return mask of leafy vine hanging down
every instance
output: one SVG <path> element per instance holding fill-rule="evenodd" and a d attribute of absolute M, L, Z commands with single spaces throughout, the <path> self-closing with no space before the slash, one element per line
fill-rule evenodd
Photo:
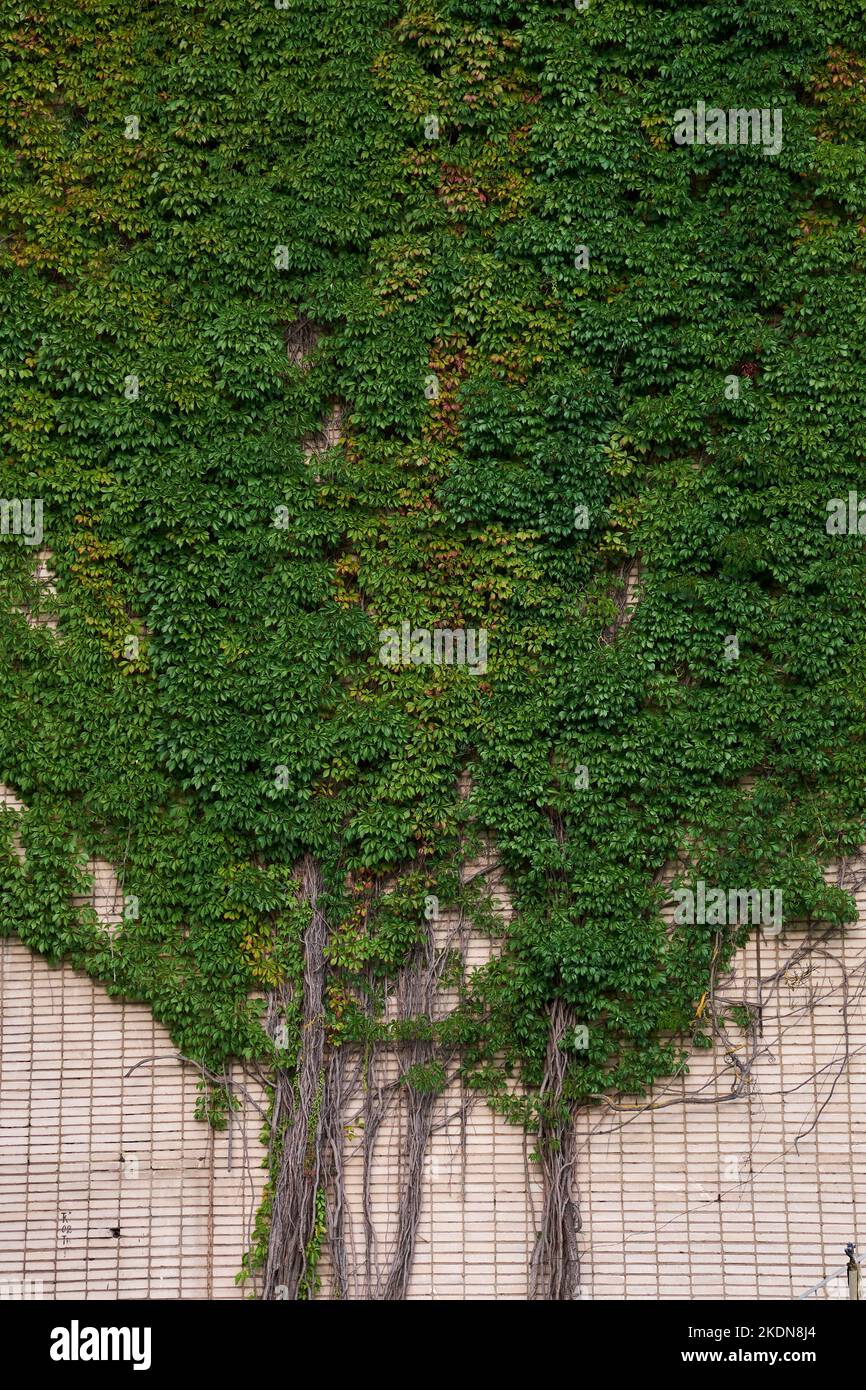
<path fill-rule="evenodd" d="M 345 1102 L 384 1049 L 400 1058 L 408 1138 L 394 1257 L 368 1284 L 368 1297 L 406 1297 L 433 1101 L 448 1072 L 534 1134 L 547 1195 L 531 1277 L 536 1297 L 572 1298 L 580 1275 L 572 1116 L 599 1096 L 639 1095 L 710 1039 L 698 1003 L 752 927 L 736 917 L 672 929 L 661 909 L 678 889 L 779 893 L 791 939 L 852 921 L 852 897 L 822 872 L 865 840 L 866 563 L 858 527 L 828 527 L 828 504 L 863 489 L 866 185 L 866 83 L 861 6 L 852 0 L 768 0 L 762 6 L 594 0 L 589 4 L 320 0 L 13 4 L 3 19 L 2 460 L 0 776 L 27 808 L 2 814 L 1 925 L 53 961 L 68 960 L 120 996 L 146 1001 L 186 1057 L 218 1077 L 231 1057 L 267 1064 L 272 1088 L 268 1191 L 249 1265 L 261 1267 L 265 1297 L 313 1297 L 325 1242 L 341 1297 L 349 1283 L 341 1201 Z M 489 965 L 454 975 L 434 940 L 438 912 L 490 929 L 490 901 L 467 869 L 490 840 L 506 875 L 514 913 Z M 780 112 L 782 144 L 677 143 L 676 114 L 699 107 Z M 76 902 L 93 852 L 117 866 L 126 907 L 114 936 Z M 433 994 L 458 979 L 456 1008 L 434 1020 Z M 49 551 L 54 593 L 33 577 L 37 542 Z M 23 503 L 39 500 L 42 534 L 24 526 Z M 368 1144 L 378 1122 L 368 1089 Z"/>

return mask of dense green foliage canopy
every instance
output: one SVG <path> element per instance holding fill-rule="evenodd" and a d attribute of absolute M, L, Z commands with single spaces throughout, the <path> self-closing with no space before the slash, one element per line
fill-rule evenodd
<path fill-rule="evenodd" d="M 333 1046 L 385 1034 L 380 993 L 423 936 L 429 894 L 494 926 L 479 883 L 463 884 L 481 835 L 491 838 L 506 873 L 515 911 L 492 963 L 463 982 L 461 1004 L 438 1030 L 460 1049 L 468 1079 L 530 1121 L 556 999 L 589 1037 L 569 1058 L 565 1099 L 640 1088 L 671 1069 L 692 1037 L 712 960 L 725 960 L 748 928 L 667 931 L 661 909 L 674 881 L 782 890 L 786 927 L 851 920 L 851 899 L 825 882 L 823 867 L 865 839 L 866 562 L 861 536 L 827 534 L 827 501 L 866 486 L 866 77 L 862 0 L 668 0 L 559 0 L 286 0 L 286 9 L 262 0 L 61 0 L 39 7 L 7 0 L 3 18 L 2 498 L 41 498 L 56 594 L 34 579 L 35 548 L 19 534 L 0 537 L 0 776 L 27 808 L 2 814 L 2 928 L 150 1006 L 185 1054 L 218 1071 L 228 1057 L 271 1056 L 256 994 L 299 978 L 308 910 L 295 891 L 302 856 L 322 866 L 329 926 L 328 1036 Z M 675 143 L 674 112 L 697 104 L 782 110 L 783 148 Z M 379 632 L 403 624 L 486 631 L 488 668 L 382 664 Z M 117 866 L 128 908 L 114 936 L 76 902 L 94 852 Z M 341 442 L 311 458 L 303 443 L 340 407 Z M 618 605 L 627 568 L 640 577 L 637 607 Z M 508 1073 L 526 1083 L 528 1109 L 504 1099 Z"/>

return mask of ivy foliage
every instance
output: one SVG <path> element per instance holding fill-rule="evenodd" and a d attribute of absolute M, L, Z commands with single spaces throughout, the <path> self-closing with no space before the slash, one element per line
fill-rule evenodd
<path fill-rule="evenodd" d="M 494 960 L 464 983 L 458 1008 L 433 1031 L 460 1047 L 467 1078 L 518 1119 L 534 1120 L 554 1000 L 589 1034 L 568 1060 L 566 1099 L 642 1089 L 672 1068 L 701 1029 L 698 1006 L 713 963 L 728 960 L 748 928 L 669 930 L 662 912 L 670 881 L 781 890 L 786 923 L 851 921 L 851 898 L 825 882 L 823 867 L 863 842 L 866 565 L 860 536 L 827 534 L 827 500 L 865 490 L 866 73 L 860 0 L 591 1 L 585 12 L 551 0 L 411 0 L 220 0 L 57 0 L 52 7 L 9 2 L 2 25 L 3 131 L 2 497 L 42 499 L 53 588 L 34 578 L 35 549 L 19 534 L 0 537 L 0 776 L 27 808 L 2 815 L 1 923 L 31 946 L 150 1006 L 185 1054 L 218 1071 L 229 1057 L 272 1056 L 258 996 L 301 979 L 308 906 L 296 898 L 296 864 L 307 854 L 322 867 L 330 927 L 328 1026 L 333 1045 L 381 1036 L 388 982 L 425 937 L 428 894 L 490 922 L 489 906 L 464 874 L 483 832 L 496 844 L 515 908 Z M 673 113 L 698 104 L 782 111 L 783 147 L 676 145 Z M 486 631 L 488 668 L 382 664 L 380 632 L 403 625 Z M 93 853 L 117 866 L 128 910 L 113 935 L 80 900 Z M 334 409 L 343 412 L 339 444 L 309 449 Z M 639 603 L 623 616 L 617 603 L 628 567 L 639 577 Z M 298 1003 L 288 1058 L 303 1044 Z M 508 1100 L 515 1074 L 531 1099 Z"/>

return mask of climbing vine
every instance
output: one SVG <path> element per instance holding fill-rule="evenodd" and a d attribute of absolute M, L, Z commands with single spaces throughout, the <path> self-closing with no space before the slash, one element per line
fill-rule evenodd
<path fill-rule="evenodd" d="M 755 924 L 739 917 L 673 925 L 664 905 L 688 890 L 778 894 L 787 933 L 841 928 L 855 916 L 851 895 L 824 874 L 865 840 L 866 560 L 858 528 L 828 526 L 828 505 L 864 488 L 866 71 L 859 0 L 707 4 L 629 0 L 398 3 L 394 0 L 167 0 L 10 3 L 3 18 L 2 457 L 0 777 L 25 807 L 2 812 L 1 925 L 53 961 L 67 960 L 121 996 L 145 1001 L 215 1090 L 231 1058 L 265 1065 L 271 1090 L 268 1193 L 256 1239 L 265 1297 L 314 1297 L 326 1245 L 340 1297 L 348 1287 L 340 1194 L 344 1102 L 386 1048 L 399 1056 L 408 1126 L 396 1253 L 370 1296 L 406 1297 L 433 1101 L 452 1075 L 535 1135 L 547 1195 L 532 1277 L 538 1296 L 570 1298 L 577 1287 L 579 1200 L 572 1186 L 574 1109 L 604 1095 L 641 1094 L 711 1040 L 701 999 Z M 677 143 L 676 112 L 699 105 L 779 113 L 781 144 Z M 82 902 L 94 853 L 116 866 L 125 907 L 112 932 Z M 457 943 L 438 951 L 435 932 L 449 914 L 497 937 L 490 963 L 467 972 Z M 492 843 L 514 911 L 503 924 L 472 866 Z M 439 1018 L 432 995 L 449 988 L 456 1003 Z M 40 503 L 37 528 L 15 502 Z M 379 1121 L 368 1089 L 368 1138 Z"/>

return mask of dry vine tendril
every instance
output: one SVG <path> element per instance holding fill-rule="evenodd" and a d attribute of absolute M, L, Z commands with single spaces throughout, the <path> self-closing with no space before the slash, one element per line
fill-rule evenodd
<path fill-rule="evenodd" d="M 145 1000 L 212 1087 L 211 1115 L 229 1058 L 267 1066 L 270 1185 L 249 1266 L 261 1269 L 265 1296 L 315 1297 L 319 1254 L 327 1240 L 338 1295 L 406 1296 L 435 1099 L 453 1076 L 535 1134 L 547 1197 L 531 1275 L 536 1296 L 571 1298 L 578 1278 L 572 1115 L 601 1096 L 640 1095 L 708 1040 L 715 1013 L 697 1007 L 750 928 L 737 920 L 670 931 L 661 910 L 674 885 L 780 892 L 789 931 L 838 929 L 854 917 L 851 895 L 822 874 L 863 842 L 866 567 L 860 535 L 827 531 L 828 504 L 863 486 L 866 95 L 858 3 L 774 3 L 732 17 L 727 6 L 596 1 L 585 10 L 553 4 L 229 3 L 158 7 L 61 1 L 48 13 L 3 21 L 4 131 L 3 498 L 41 501 L 55 594 L 33 579 L 36 531 L 3 526 L 0 775 L 27 807 L 3 816 L 2 926 L 53 960 L 67 959 L 123 996 Z M 395 1249 L 351 1270 L 343 1232 L 344 1117 L 359 1101 L 369 1162 L 387 1107 L 404 1105 L 407 1134 Z M 492 840 L 515 908 L 491 963 L 469 975 L 440 939 L 446 921 L 496 928 L 476 859 Z M 698 103 L 782 113 L 781 146 L 676 143 L 675 114 Z M 94 851 L 117 865 L 127 908 L 113 939 L 76 897 Z M 478 660 L 438 661 L 444 634 L 462 634 Z M 404 1080 L 385 1087 L 378 1061 L 396 1052 Z M 443 1018 L 434 1003 L 446 986 L 459 996 Z"/>

